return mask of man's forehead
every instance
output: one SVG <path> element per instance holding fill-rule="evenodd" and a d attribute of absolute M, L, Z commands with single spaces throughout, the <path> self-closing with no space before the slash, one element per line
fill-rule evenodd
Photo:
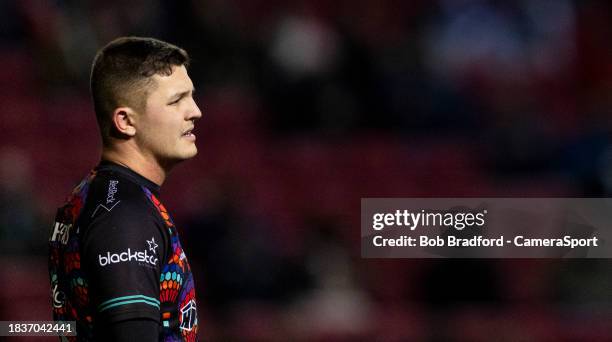
<path fill-rule="evenodd" d="M 172 74 L 168 75 L 162 75 L 156 74 L 152 76 L 152 80 L 156 83 L 156 91 L 160 91 L 167 95 L 173 93 L 187 91 L 191 90 L 193 88 L 193 84 L 187 73 L 186 67 L 182 65 L 180 66 L 172 66 Z"/>

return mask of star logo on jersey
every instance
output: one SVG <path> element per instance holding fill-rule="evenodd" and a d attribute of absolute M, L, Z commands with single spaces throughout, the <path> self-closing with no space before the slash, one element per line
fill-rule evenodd
<path fill-rule="evenodd" d="M 151 240 L 147 240 L 147 242 L 149 246 L 149 250 L 154 253 L 156 253 L 156 250 L 158 246 L 158 245 L 155 241 L 153 236 Z"/>

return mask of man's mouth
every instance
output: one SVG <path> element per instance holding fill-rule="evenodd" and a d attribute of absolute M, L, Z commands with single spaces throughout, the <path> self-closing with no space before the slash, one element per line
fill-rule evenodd
<path fill-rule="evenodd" d="M 183 133 L 182 136 L 187 137 L 191 137 L 195 138 L 195 135 L 193 133 L 194 128 L 192 128 L 188 130 Z"/>

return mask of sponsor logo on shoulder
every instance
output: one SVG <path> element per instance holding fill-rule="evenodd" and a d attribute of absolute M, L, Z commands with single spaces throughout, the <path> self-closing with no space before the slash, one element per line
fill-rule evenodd
<path fill-rule="evenodd" d="M 104 209 L 108 212 L 110 212 L 116 205 L 120 203 L 120 200 L 115 199 L 115 197 L 114 197 L 118 190 L 117 186 L 119 182 L 118 180 L 110 180 L 108 188 L 108 190 L 106 198 L 106 203 L 104 204 L 101 203 L 96 207 L 91 216 L 93 218 L 96 214 L 100 208 Z"/>
<path fill-rule="evenodd" d="M 131 249 L 133 248 L 127 248 L 126 250 L 116 253 L 106 252 L 106 254 L 99 254 L 98 257 L 100 266 L 104 267 L 104 266 L 126 262 L 136 262 L 144 266 L 148 266 L 148 267 L 157 265 L 158 259 L 155 253 L 149 253 L 150 250 L 155 250 L 150 247 L 152 242 L 157 248 L 157 244 L 155 244 L 153 237 L 151 241 L 147 240 L 148 246 L 141 250 Z"/>
<path fill-rule="evenodd" d="M 112 203 L 116 201 L 115 200 L 114 196 L 117 192 L 117 187 L 118 181 L 116 180 L 110 180 L 106 199 L 106 203 L 107 205 Z"/>

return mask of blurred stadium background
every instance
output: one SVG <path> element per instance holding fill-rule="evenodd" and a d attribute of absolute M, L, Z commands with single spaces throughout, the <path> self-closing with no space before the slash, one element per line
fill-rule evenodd
<path fill-rule="evenodd" d="M 207 340 L 330 341 L 447 341 L 513 341 L 612 340 L 612 268 L 609 260 L 366 260 L 359 257 L 359 214 L 361 197 L 607 197 L 612 189 L 612 3 L 604 1 L 466 1 L 462 0 L 296 1 L 0 1 L 0 261 L 0 320 L 45 320 L 51 318 L 45 243 L 56 210 L 74 184 L 98 162 L 100 143 L 88 91 L 89 66 L 97 48 L 120 35 L 153 36 L 183 46 L 194 58 L 190 72 L 198 89 L 196 98 L 205 115 L 196 130 L 200 152 L 196 159 L 178 167 L 161 193 L 177 222 L 197 277 L 202 338 Z"/>

